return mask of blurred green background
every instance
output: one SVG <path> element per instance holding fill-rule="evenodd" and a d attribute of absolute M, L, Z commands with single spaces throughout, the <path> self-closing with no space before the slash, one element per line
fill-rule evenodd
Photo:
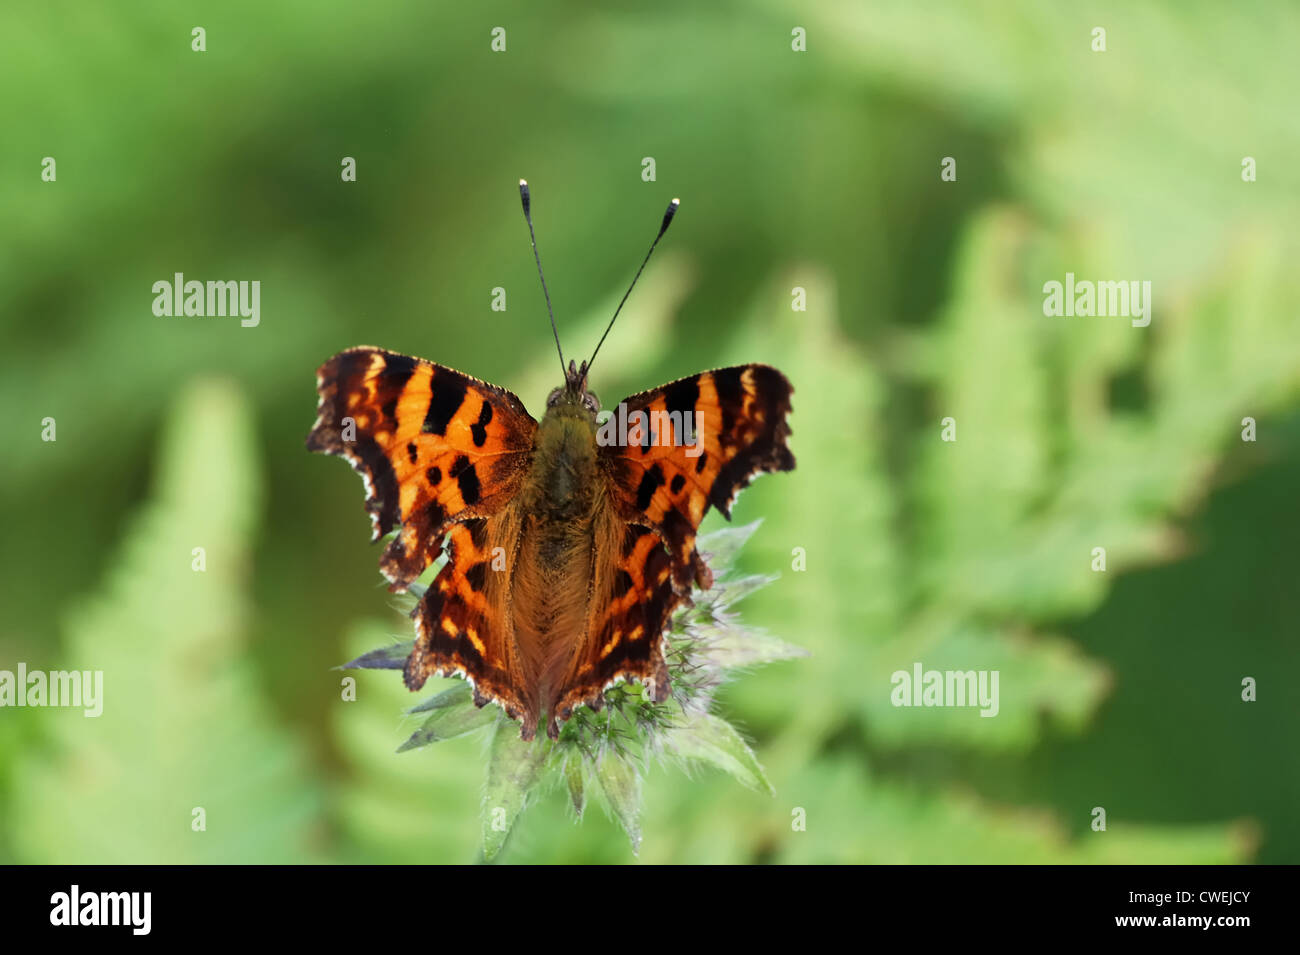
<path fill-rule="evenodd" d="M 110 9 L 58 1 L 0 10 L 0 283 L 5 421 L 2 668 L 100 668 L 106 712 L 0 709 L 0 862 L 443 862 L 475 859 L 483 752 L 474 736 L 397 756 L 412 699 L 394 673 L 359 673 L 357 701 L 342 701 L 337 663 L 411 630 L 379 579 L 359 479 L 341 463 L 305 453 L 317 364 L 343 347 L 370 343 L 429 358 L 512 389 L 537 415 L 558 374 L 515 185 L 531 181 L 538 238 L 565 348 L 588 354 L 673 195 L 683 209 L 602 353 L 591 384 L 610 407 L 623 395 L 724 362 L 770 361 L 793 380 L 795 473 L 765 478 L 739 500 L 736 520 L 765 519 L 742 557 L 746 569 L 783 575 L 741 607 L 746 621 L 808 648 L 813 655 L 748 674 L 723 692 L 723 711 L 749 734 L 778 795 L 754 794 L 715 771 L 658 766 L 649 776 L 641 862 L 1300 862 L 1296 639 L 1300 460 L 1300 281 L 1297 277 L 1300 13 L 1292 3 L 817 2 L 443 5 L 144 1 Z M 501 858 L 516 862 L 633 861 L 626 838 L 597 810 L 575 826 L 562 792 L 529 807 Z M 912 665 L 1001 671 L 1001 714 L 891 707 L 889 674 Z M 1073 270 L 1080 278 L 1151 280 L 1153 322 L 1042 316 L 1042 284 Z M 262 322 L 154 316 L 151 283 L 180 271 L 190 278 L 260 280 Z M 957 443 L 938 440 L 943 417 L 957 419 Z M 1259 680 L 1258 702 L 1240 701 L 1244 676 Z M 944 156 L 957 159 L 957 182 L 939 180 Z M 1240 440 L 1244 416 L 1258 420 L 1258 441 Z M 190 570 L 194 546 L 206 547 L 207 572 Z M 1108 810 L 1107 832 L 1089 830 L 1096 806 Z M 1257 160 L 1258 182 L 1242 182 L 1244 156 Z M 57 419 L 57 442 L 40 440 L 44 417 Z M 40 180 L 45 156 L 57 159 L 57 182 Z M 206 53 L 190 49 L 194 26 L 206 28 Z M 346 156 L 357 159 L 357 182 L 340 181 Z M 1091 571 L 1096 546 L 1107 548 L 1107 572 Z"/>

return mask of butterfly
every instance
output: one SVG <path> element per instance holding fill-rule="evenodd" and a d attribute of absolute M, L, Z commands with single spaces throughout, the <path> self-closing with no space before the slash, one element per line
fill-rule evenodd
<path fill-rule="evenodd" d="M 445 549 L 447 559 L 412 611 L 417 637 L 403 671 L 406 686 L 418 691 L 430 676 L 461 675 L 471 683 L 476 704 L 497 703 L 531 740 L 544 719 L 551 738 L 579 705 L 600 710 L 606 688 L 624 680 L 641 681 L 650 700 L 662 703 L 671 693 L 663 636 L 675 609 L 691 603 L 691 588 L 712 586 L 712 573 L 695 547 L 697 529 L 711 506 L 728 518 L 735 495 L 759 473 L 793 470 L 796 461 L 787 445 L 792 386 L 775 367 L 753 364 L 702 372 L 626 398 L 607 421 L 598 424 L 599 400 L 587 386 L 590 365 L 679 206 L 674 198 L 654 241 L 589 361 L 565 363 L 535 240 L 528 185 L 520 180 L 520 193 L 565 381 L 551 392 L 539 423 L 512 392 L 438 364 L 373 347 L 352 347 L 328 359 L 317 371 L 318 417 L 306 441 L 307 450 L 342 456 L 363 476 L 374 541 L 392 533 L 379 562 L 393 592 L 405 592 Z"/>

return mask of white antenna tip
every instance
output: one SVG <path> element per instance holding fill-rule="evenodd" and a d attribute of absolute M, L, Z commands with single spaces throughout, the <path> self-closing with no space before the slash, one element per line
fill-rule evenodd
<path fill-rule="evenodd" d="M 526 180 L 525 180 L 521 178 L 519 181 L 519 185 L 521 186 L 525 186 L 527 185 Z"/>
<path fill-rule="evenodd" d="M 673 198 L 670 203 L 674 206 L 680 206 L 680 198 Z"/>

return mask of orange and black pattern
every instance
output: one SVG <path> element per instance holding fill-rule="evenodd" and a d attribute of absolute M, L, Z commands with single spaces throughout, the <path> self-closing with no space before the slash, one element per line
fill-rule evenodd
<path fill-rule="evenodd" d="M 491 701 L 498 701 L 511 719 L 520 720 L 530 738 L 539 718 L 534 705 L 518 685 L 519 666 L 510 615 L 503 612 L 507 575 L 492 571 L 493 552 L 505 542 L 499 535 L 501 528 L 482 518 L 452 525 L 447 532 L 448 558 L 411 615 L 416 621 L 417 640 L 404 669 L 404 681 L 410 690 L 419 690 L 430 676 L 461 674 L 473 684 L 475 701 L 480 707 Z"/>
<path fill-rule="evenodd" d="M 601 581 L 605 591 L 593 602 L 586 641 L 580 654 L 576 656 L 559 696 L 551 708 L 552 717 L 549 732 L 553 737 L 559 732 L 555 720 L 568 720 L 573 708 L 583 703 L 600 710 L 604 688 L 620 679 L 637 679 L 647 686 L 649 698 L 657 703 L 667 698 L 671 688 L 661 640 L 673 610 L 685 599 L 673 589 L 670 561 L 659 536 L 647 526 L 626 525 L 609 581 Z"/>
<path fill-rule="evenodd" d="M 456 521 L 490 516 L 512 499 L 529 468 L 536 424 L 517 397 L 507 391 L 440 365 L 375 348 L 359 347 L 342 352 L 325 362 L 317 372 L 318 418 L 306 441 L 309 450 L 344 456 L 364 478 L 375 540 L 400 526 L 379 562 L 394 591 L 404 591 L 437 556 L 444 531 Z"/>
<path fill-rule="evenodd" d="M 601 454 L 622 517 L 630 523 L 650 526 L 662 537 L 670 555 L 674 587 L 679 594 L 687 594 L 693 582 L 707 589 L 713 576 L 695 549 L 695 534 L 710 505 L 728 518 L 736 494 L 761 472 L 792 471 L 796 462 L 786 443 L 790 433 L 786 418 L 791 409 L 792 387 L 783 374 L 768 365 L 752 364 L 700 373 L 625 399 L 628 414 L 643 410 L 654 427 L 644 427 L 640 445 L 601 447 Z M 672 431 L 670 413 L 685 426 L 685 413 L 690 411 L 696 435 L 659 433 L 666 427 Z"/>
<path fill-rule="evenodd" d="M 538 425 L 512 393 L 439 365 L 374 348 L 354 348 L 329 359 L 318 371 L 319 416 L 307 440 L 307 449 L 345 456 L 365 480 L 375 539 L 396 530 L 379 563 L 393 590 L 404 591 L 447 546 L 448 558 L 413 612 L 418 636 L 403 673 L 409 689 L 420 689 L 431 675 L 461 674 L 473 684 L 476 703 L 498 702 L 530 740 L 544 714 L 552 737 L 579 704 L 600 708 L 606 688 L 622 679 L 640 680 L 654 702 L 666 699 L 671 690 L 662 641 L 674 609 L 690 600 L 691 586 L 710 587 L 712 574 L 695 547 L 696 530 L 710 506 L 729 517 L 734 496 L 759 472 L 793 470 L 795 461 L 787 446 L 791 385 L 777 370 L 760 364 L 705 372 L 626 399 L 626 412 L 647 414 L 637 444 L 597 447 L 598 485 L 565 490 L 565 500 L 552 500 L 547 472 L 557 461 L 536 461 Z M 542 528 L 563 543 L 575 501 L 591 539 L 575 549 L 520 550 Z M 567 618 L 552 602 L 577 610 Z"/>

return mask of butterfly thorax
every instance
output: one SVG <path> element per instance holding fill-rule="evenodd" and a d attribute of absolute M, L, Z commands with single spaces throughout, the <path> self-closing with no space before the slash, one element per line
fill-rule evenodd
<path fill-rule="evenodd" d="M 579 520 L 590 513 L 597 484 L 597 453 L 595 417 L 584 405 L 562 399 L 549 407 L 536 432 L 532 465 L 524 484 L 525 496 L 530 498 L 530 511 L 543 519 L 560 521 Z"/>

